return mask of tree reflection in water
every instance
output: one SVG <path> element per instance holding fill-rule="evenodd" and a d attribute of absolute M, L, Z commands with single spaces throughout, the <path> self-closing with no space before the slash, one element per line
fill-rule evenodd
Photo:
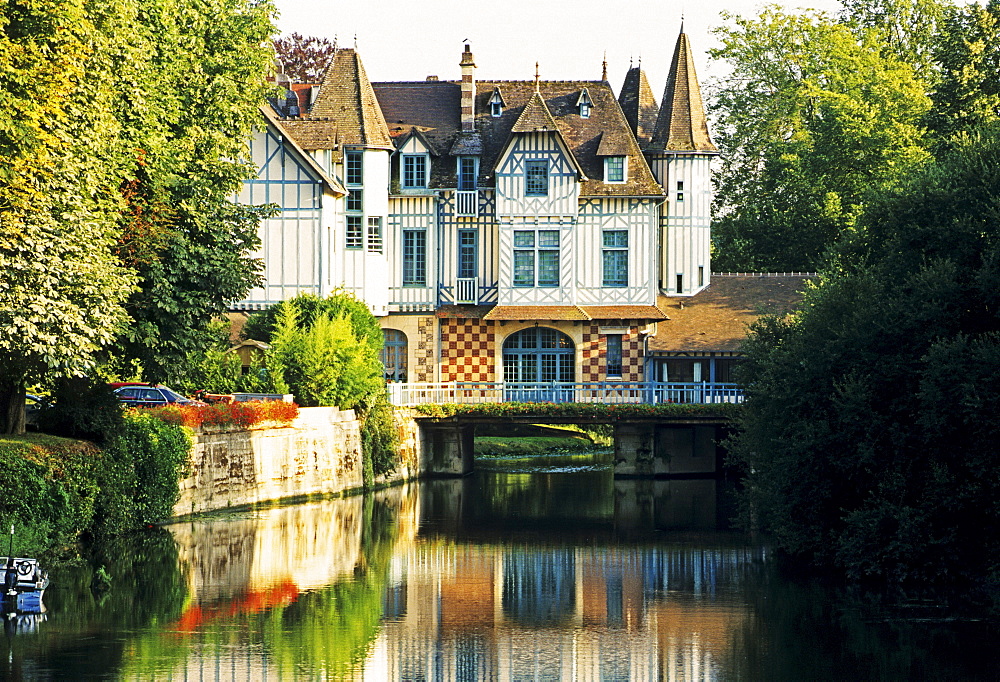
<path fill-rule="evenodd" d="M 997 633 L 992 623 L 948 622 L 927 604 L 916 619 L 903 609 L 870 604 L 816 583 L 803 584 L 777 572 L 766 548 L 726 529 L 727 485 L 717 480 L 616 481 L 606 474 L 493 474 L 394 488 L 372 495 L 194 519 L 144 533 L 103 549 L 99 559 L 112 575 L 112 591 L 98 598 L 90 591 L 91 568 L 61 569 L 46 599 L 51 611 L 35 631 L 7 635 L 3 677 L 97 678 L 458 680 L 575 679 L 904 679 L 915 676 L 973 679 L 991 676 L 990 644 Z"/>

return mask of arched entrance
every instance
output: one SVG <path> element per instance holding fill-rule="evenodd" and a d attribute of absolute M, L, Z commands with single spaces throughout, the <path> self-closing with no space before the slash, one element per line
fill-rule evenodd
<path fill-rule="evenodd" d="M 540 327 L 533 327 L 516 332 L 506 339 L 503 345 L 503 371 L 504 381 L 509 384 L 548 384 L 548 386 L 519 386 L 510 390 L 507 399 L 518 401 L 560 401 L 570 399 L 564 390 L 553 389 L 552 383 L 573 383 L 575 379 L 575 347 L 569 336 L 555 329 Z"/>

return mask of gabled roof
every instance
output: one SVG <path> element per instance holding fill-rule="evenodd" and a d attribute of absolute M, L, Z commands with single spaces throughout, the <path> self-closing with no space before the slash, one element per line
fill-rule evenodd
<path fill-rule="evenodd" d="M 689 41 L 682 29 L 678 37 L 661 106 L 651 139 L 646 148 L 649 153 L 680 152 L 718 153 L 718 149 L 711 141 Z"/>
<path fill-rule="evenodd" d="M 269 104 L 260 107 L 261 112 L 265 119 L 275 130 L 284 135 L 285 143 L 292 147 L 303 163 L 309 167 L 321 180 L 328 191 L 343 196 L 349 192 L 334 178 L 330 177 L 314 159 L 297 143 L 295 139 L 284 127 L 287 122 L 279 119 Z"/>
<path fill-rule="evenodd" d="M 809 277 L 797 275 L 729 275 L 713 274 L 708 288 L 690 297 L 659 296 L 658 307 L 667 313 L 670 319 L 659 324 L 655 335 L 649 338 L 648 351 L 651 355 L 684 352 L 736 352 L 746 337 L 749 325 L 765 314 L 784 314 L 790 312 L 800 302 Z"/>
<path fill-rule="evenodd" d="M 640 67 L 631 67 L 627 73 L 618 100 L 627 121 L 633 133 L 641 145 L 645 146 L 649 141 L 655 128 L 659 107 L 645 74 Z"/>
<path fill-rule="evenodd" d="M 519 121 L 518 130 L 524 130 L 536 126 L 555 126 L 586 178 L 581 185 L 581 196 L 662 196 L 662 190 L 655 180 L 631 132 L 610 86 L 603 81 L 542 81 L 538 83 L 538 98 L 544 109 L 536 102 L 526 114 L 526 110 L 535 96 L 536 82 L 531 81 L 476 81 L 475 124 L 481 147 L 480 186 L 493 186 L 492 171 Z M 452 155 L 467 147 L 461 139 L 460 102 L 460 83 L 452 81 L 372 83 L 392 136 L 404 135 L 414 125 L 440 150 L 450 150 Z M 603 159 L 596 154 L 602 140 L 628 150 L 629 171 L 626 183 L 608 184 L 603 182 Z M 454 159 L 444 156 L 432 163 L 431 187 L 456 187 Z M 580 118 L 577 102 L 584 87 L 593 103 L 589 118 Z M 505 104 L 501 117 L 491 116 L 489 101 L 499 89 Z"/>
<path fill-rule="evenodd" d="M 558 131 L 558 127 L 540 94 L 536 91 L 525 106 L 511 130 L 512 133 L 526 133 L 542 131 Z"/>
<path fill-rule="evenodd" d="M 396 140 L 395 145 L 397 149 L 401 149 L 410 138 L 415 138 L 420 141 L 421 145 L 433 156 L 439 156 L 439 154 L 435 147 L 421 131 L 414 127 L 410 131 Z"/>
<path fill-rule="evenodd" d="M 308 114 L 300 119 L 286 121 L 286 127 L 306 149 L 331 149 L 338 145 L 353 145 L 371 147 L 392 148 L 392 139 L 375 95 L 360 58 L 354 49 L 337 50 L 325 73 L 320 90 Z"/>

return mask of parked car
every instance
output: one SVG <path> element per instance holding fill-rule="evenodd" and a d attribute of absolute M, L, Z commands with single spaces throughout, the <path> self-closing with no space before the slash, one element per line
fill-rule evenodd
<path fill-rule="evenodd" d="M 169 404 L 188 405 L 201 405 L 205 403 L 189 399 L 165 386 L 159 385 L 132 383 L 123 383 L 113 390 L 120 402 L 124 405 L 132 407 L 161 407 Z"/>

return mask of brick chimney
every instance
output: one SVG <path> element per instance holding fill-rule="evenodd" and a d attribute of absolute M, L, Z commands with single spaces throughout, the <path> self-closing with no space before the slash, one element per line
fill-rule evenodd
<path fill-rule="evenodd" d="M 468 43 L 466 43 L 460 64 L 462 71 L 461 94 L 461 120 L 463 132 L 475 132 L 475 112 L 474 108 L 475 92 L 475 82 L 474 71 L 476 67 L 473 54 Z"/>

